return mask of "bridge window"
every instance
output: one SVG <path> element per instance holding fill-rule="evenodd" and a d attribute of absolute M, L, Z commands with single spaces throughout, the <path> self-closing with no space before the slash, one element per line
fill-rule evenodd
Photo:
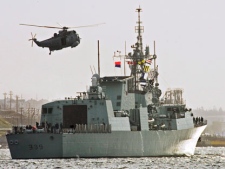
<path fill-rule="evenodd" d="M 117 100 L 121 100 L 121 95 L 118 95 L 117 98 Z"/>
<path fill-rule="evenodd" d="M 42 108 L 42 114 L 47 114 L 47 108 Z"/>
<path fill-rule="evenodd" d="M 48 108 L 48 114 L 52 114 L 53 110 L 53 108 Z"/>
<path fill-rule="evenodd" d="M 117 102 L 116 105 L 117 106 L 121 106 L 121 102 Z"/>
<path fill-rule="evenodd" d="M 170 107 L 166 109 L 168 110 L 166 111 L 172 111 Z"/>

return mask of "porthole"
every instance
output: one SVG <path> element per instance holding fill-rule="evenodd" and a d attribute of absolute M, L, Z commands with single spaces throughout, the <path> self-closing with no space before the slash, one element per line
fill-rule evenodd
<path fill-rule="evenodd" d="M 15 142 L 16 146 L 18 144 L 18 140 L 15 140 L 14 144 Z"/>

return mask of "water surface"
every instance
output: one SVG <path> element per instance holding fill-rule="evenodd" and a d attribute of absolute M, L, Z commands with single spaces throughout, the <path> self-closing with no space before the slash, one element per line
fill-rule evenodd
<path fill-rule="evenodd" d="M 163 168 L 172 169 L 215 169 L 219 168 L 221 169 L 225 169 L 225 147 L 197 147 L 194 156 L 188 157 L 153 157 L 131 158 L 96 158 L 92 159 L 88 158 L 82 158 L 60 159 L 40 159 L 18 160 L 12 160 L 8 149 L 0 149 L 0 168 L 7 169 L 68 169 L 81 169 L 85 168 L 102 169 L 107 169 L 105 168 L 114 169 L 124 169 L 128 168 L 135 169 L 139 168 L 148 169 L 165 169 Z"/>

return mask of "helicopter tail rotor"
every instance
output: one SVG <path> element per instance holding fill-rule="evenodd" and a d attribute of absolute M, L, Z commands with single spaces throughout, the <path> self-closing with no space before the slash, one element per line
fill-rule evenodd
<path fill-rule="evenodd" d="M 31 41 L 32 41 L 31 47 L 32 46 L 33 48 L 33 40 L 34 41 L 37 39 L 35 38 L 36 34 L 34 36 L 32 33 L 31 31 L 31 36 L 32 38 L 28 40 Z"/>

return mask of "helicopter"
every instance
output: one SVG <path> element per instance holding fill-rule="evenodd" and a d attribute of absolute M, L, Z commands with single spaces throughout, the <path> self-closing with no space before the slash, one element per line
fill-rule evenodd
<path fill-rule="evenodd" d="M 23 24 L 19 24 L 25 26 L 30 26 L 46 28 L 61 29 L 58 33 L 54 33 L 52 37 L 48 39 L 41 41 L 39 41 L 35 38 L 36 34 L 34 36 L 31 31 L 31 39 L 28 39 L 32 41 L 32 45 L 31 45 L 33 48 L 33 42 L 38 46 L 44 48 L 49 48 L 49 55 L 51 55 L 51 52 L 56 50 L 60 50 L 64 48 L 70 47 L 73 48 L 79 45 L 80 43 L 80 39 L 81 39 L 75 30 L 69 30 L 67 29 L 75 28 L 88 27 L 97 26 L 105 23 L 101 23 L 97 24 L 91 25 L 72 27 L 68 27 L 62 26 L 58 27 L 52 26 L 43 26 L 37 25 Z"/>

